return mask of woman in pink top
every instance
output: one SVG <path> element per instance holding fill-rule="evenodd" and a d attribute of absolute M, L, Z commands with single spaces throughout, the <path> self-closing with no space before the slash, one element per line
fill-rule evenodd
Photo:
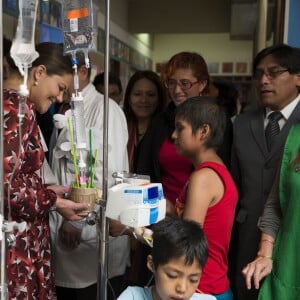
<path fill-rule="evenodd" d="M 200 54 L 192 52 L 181 52 L 174 55 L 167 63 L 162 73 L 162 81 L 167 89 L 168 95 L 171 101 L 166 109 L 154 118 L 145 135 L 143 140 L 143 144 L 140 151 L 138 168 L 136 170 L 137 173 L 150 175 L 153 182 L 162 182 L 165 196 L 173 205 L 185 183 L 195 168 L 189 159 L 177 153 L 173 142 L 171 136 L 174 129 L 174 119 L 177 108 L 189 98 L 201 95 L 209 95 L 210 78 L 205 60 Z M 224 161 L 228 166 L 231 148 L 232 125 L 229 118 L 228 123 L 230 127 L 226 131 L 224 142 L 219 148 L 218 152 Z"/>
<path fill-rule="evenodd" d="M 188 52 L 181 52 L 173 56 L 166 65 L 162 77 L 162 81 L 167 89 L 168 95 L 171 100 L 168 106 L 164 111 L 154 118 L 144 138 L 138 164 L 137 173 L 150 175 L 153 182 L 162 182 L 166 198 L 174 204 L 179 193 L 194 168 L 191 162 L 186 158 L 177 153 L 171 137 L 174 127 L 174 119 L 176 108 L 188 98 L 197 96 L 203 93 L 208 93 L 209 79 L 210 81 L 206 63 L 202 56 L 196 53 Z"/>
<path fill-rule="evenodd" d="M 175 130 L 172 136 L 178 153 L 190 159 L 195 167 L 195 171 L 191 174 L 189 179 L 178 198 L 175 206 L 177 213 L 185 219 L 189 219 L 197 222 L 201 224 L 208 241 L 209 249 L 209 256 L 207 264 L 204 269 L 199 285 L 199 289 L 205 293 L 213 294 L 219 300 L 233 300 L 229 280 L 227 276 L 228 264 L 228 251 L 236 204 L 238 199 L 238 193 L 232 177 L 221 159 L 215 151 L 222 142 L 225 124 L 225 113 L 216 102 L 214 98 L 202 97 L 195 97 L 188 100 L 178 107 L 175 120 Z"/>

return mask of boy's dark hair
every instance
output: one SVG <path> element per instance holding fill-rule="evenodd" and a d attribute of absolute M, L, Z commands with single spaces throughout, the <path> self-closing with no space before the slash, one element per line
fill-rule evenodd
<path fill-rule="evenodd" d="M 122 86 L 120 78 L 116 75 L 110 72 L 109 71 L 108 78 L 109 76 L 108 80 L 109 84 L 113 84 L 117 85 L 120 93 L 122 92 Z M 93 81 L 93 84 L 96 88 L 99 85 L 104 86 L 104 72 L 103 72 L 96 75 Z"/>
<path fill-rule="evenodd" d="M 194 221 L 186 220 L 174 217 L 166 217 L 165 219 L 153 225 L 152 229 L 153 231 L 153 242 L 152 257 L 155 268 L 156 268 L 160 265 L 165 264 L 171 259 L 185 257 L 185 263 L 190 266 L 196 260 L 202 269 L 206 264 L 208 256 L 208 245 L 207 240 L 200 225 Z"/>
<path fill-rule="evenodd" d="M 206 148 L 217 148 L 222 144 L 226 123 L 226 115 L 223 107 L 218 104 L 218 100 L 214 97 L 202 96 L 198 96 L 196 97 L 190 98 L 177 107 L 176 114 L 176 119 L 182 119 L 189 123 L 192 128 L 192 132 L 194 133 L 205 124 L 209 125 L 211 133 L 206 142 Z"/>
<path fill-rule="evenodd" d="M 256 56 L 253 61 L 253 71 L 254 73 L 257 67 L 257 66 L 266 56 L 271 55 L 280 66 L 284 68 L 288 69 L 289 73 L 294 74 L 299 73 L 300 71 L 300 49 L 295 47 L 292 47 L 288 45 L 284 44 L 278 44 L 276 45 L 267 47 L 260 51 Z"/>

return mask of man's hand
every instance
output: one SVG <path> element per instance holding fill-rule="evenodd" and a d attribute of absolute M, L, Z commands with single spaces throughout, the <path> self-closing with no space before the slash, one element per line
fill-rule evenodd
<path fill-rule="evenodd" d="M 57 196 L 56 205 L 56 210 L 67 220 L 74 221 L 81 220 L 83 217 L 77 214 L 89 208 L 89 205 L 84 203 L 77 203 L 73 201 L 66 199 Z"/>
<path fill-rule="evenodd" d="M 251 289 L 251 282 L 253 279 L 255 289 L 259 289 L 259 284 L 262 279 L 266 276 L 271 273 L 272 269 L 272 259 L 269 257 L 264 257 L 258 256 L 255 260 L 247 265 L 242 271 L 242 272 L 245 277 L 247 289 Z"/>
<path fill-rule="evenodd" d="M 81 237 L 81 229 L 78 228 L 74 226 L 69 222 L 64 220 L 59 230 L 59 237 L 62 243 L 68 250 L 72 250 L 76 248 L 80 243 Z"/>

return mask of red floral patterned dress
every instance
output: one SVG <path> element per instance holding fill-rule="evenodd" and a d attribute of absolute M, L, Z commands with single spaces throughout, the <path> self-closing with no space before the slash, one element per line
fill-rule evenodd
<path fill-rule="evenodd" d="M 38 126 L 36 122 L 32 104 L 27 100 L 26 110 L 25 115 L 22 120 L 22 125 L 19 126 L 18 108 L 19 98 L 18 94 L 14 91 L 10 90 L 3 90 L 3 97 L 4 123 L 4 184 L 5 206 L 5 216 L 7 220 L 26 223 L 25 230 L 21 231 L 15 228 L 13 232 L 16 237 L 16 245 L 7 251 L 7 279 L 9 299 L 18 299 L 22 300 L 29 299 L 56 299 L 54 288 L 54 282 L 50 262 L 50 241 L 49 218 L 49 209 L 56 200 L 56 194 L 52 191 L 46 188 L 42 183 L 40 171 L 41 166 L 44 159 L 44 153 L 41 144 Z"/>

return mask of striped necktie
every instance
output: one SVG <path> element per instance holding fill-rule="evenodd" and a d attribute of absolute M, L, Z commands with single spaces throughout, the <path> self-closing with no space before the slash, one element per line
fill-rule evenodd
<path fill-rule="evenodd" d="M 267 125 L 265 131 L 265 135 L 268 149 L 270 152 L 274 143 L 274 138 L 279 134 L 280 130 L 280 129 L 278 121 L 283 117 L 280 111 L 273 111 L 268 117 L 269 121 Z"/>

